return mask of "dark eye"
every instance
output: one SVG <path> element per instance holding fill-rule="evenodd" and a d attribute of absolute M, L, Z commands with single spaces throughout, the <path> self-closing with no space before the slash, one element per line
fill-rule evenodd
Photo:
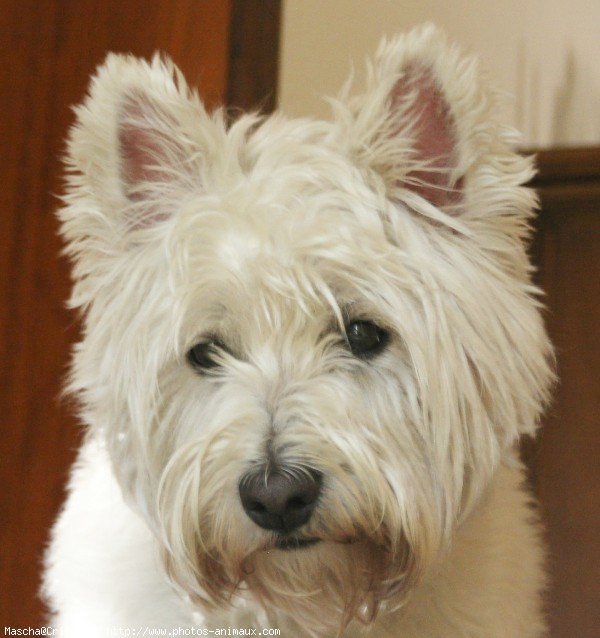
<path fill-rule="evenodd" d="M 383 349 L 388 340 L 388 333 L 371 321 L 361 320 L 349 322 L 346 326 L 346 334 L 349 346 L 353 354 L 358 357 L 364 358 L 368 358 L 375 355 Z"/>
<path fill-rule="evenodd" d="M 216 356 L 220 350 L 224 349 L 223 344 L 215 340 L 211 340 L 196 344 L 188 351 L 187 356 L 188 362 L 197 370 L 202 371 L 219 366 Z"/>

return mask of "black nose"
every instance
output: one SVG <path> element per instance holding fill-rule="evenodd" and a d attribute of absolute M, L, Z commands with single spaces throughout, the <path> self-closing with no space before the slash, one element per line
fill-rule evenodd
<path fill-rule="evenodd" d="M 289 473 L 279 470 L 267 475 L 265 472 L 251 472 L 243 476 L 239 484 L 239 492 L 243 507 L 249 518 L 262 528 L 283 533 L 291 532 L 305 523 L 310 519 L 321 491 L 322 477 L 321 473 L 313 470 L 304 470 L 300 472 Z"/>

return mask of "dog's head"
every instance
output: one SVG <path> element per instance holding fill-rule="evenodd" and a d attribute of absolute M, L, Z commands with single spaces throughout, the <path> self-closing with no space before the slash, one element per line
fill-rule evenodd
<path fill-rule="evenodd" d="M 330 123 L 244 116 L 229 124 L 220 111 L 210 116 L 169 60 L 155 58 L 150 64 L 128 57 L 110 56 L 95 78 L 69 138 L 69 186 L 61 217 L 74 267 L 73 305 L 85 309 L 85 335 L 74 356 L 72 382 L 93 435 L 105 440 L 126 498 L 145 516 L 160 542 L 171 580 L 202 605 L 222 605 L 244 589 L 270 607 L 293 612 L 316 631 L 357 618 L 369 620 L 381 605 L 397 605 L 443 549 L 521 433 L 533 433 L 549 382 L 549 346 L 540 318 L 524 244 L 536 198 L 523 184 L 532 176 L 531 161 L 511 151 L 512 133 L 493 119 L 493 98 L 471 60 L 463 59 L 434 28 L 427 27 L 383 44 L 370 71 L 364 95 L 335 99 Z"/>

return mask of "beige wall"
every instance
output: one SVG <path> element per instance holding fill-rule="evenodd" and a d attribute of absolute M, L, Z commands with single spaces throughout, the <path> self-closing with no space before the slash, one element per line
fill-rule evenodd
<path fill-rule="evenodd" d="M 336 93 L 347 76 L 353 62 L 360 80 L 365 57 L 373 52 L 381 36 L 394 34 L 426 21 L 434 21 L 466 49 L 478 54 L 498 87 L 515 96 L 505 110 L 504 118 L 523 131 L 525 145 L 540 146 L 600 143 L 600 0 L 284 0 L 280 81 L 280 106 L 291 115 L 328 115 L 328 107 L 319 96 Z"/>

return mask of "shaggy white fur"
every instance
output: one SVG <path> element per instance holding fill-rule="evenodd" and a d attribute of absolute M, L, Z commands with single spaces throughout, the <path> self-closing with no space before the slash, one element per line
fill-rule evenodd
<path fill-rule="evenodd" d="M 74 352 L 70 389 L 79 399 L 87 434 L 48 553 L 44 589 L 57 627 L 65 638 L 104 636 L 107 628 L 280 628 L 283 636 L 536 637 L 544 633 L 541 594 L 544 587 L 543 550 L 515 448 L 521 434 L 534 434 L 552 380 L 551 355 L 525 249 L 536 196 L 522 185 L 532 176 L 532 161 L 513 152 L 514 134 L 494 119 L 495 98 L 472 60 L 462 57 L 433 26 L 425 26 L 382 45 L 369 71 L 365 94 L 350 98 L 350 86 L 334 101 L 332 122 L 247 115 L 230 124 L 222 112 L 209 115 L 169 59 L 147 62 L 111 54 L 94 78 L 69 139 L 67 196 L 60 214 L 74 273 L 72 305 L 85 313 L 84 335 Z M 240 497 L 242 478 L 252 471 L 264 474 L 265 486 L 277 472 L 294 481 L 317 472 L 323 481 L 310 518 L 291 534 L 257 524 Z M 304 547 L 282 548 L 282 535 Z"/>

